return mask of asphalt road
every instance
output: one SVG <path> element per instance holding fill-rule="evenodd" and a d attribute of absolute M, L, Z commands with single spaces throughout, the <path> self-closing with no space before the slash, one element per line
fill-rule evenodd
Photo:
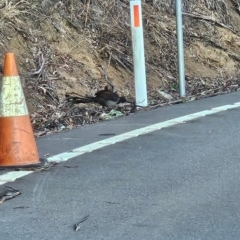
<path fill-rule="evenodd" d="M 6 185 L 22 190 L 21 195 L 0 205 L 0 240 L 7 240 L 46 240 L 86 239 L 95 240 L 155 240 L 181 239 L 185 240 L 196 239 L 222 239 L 227 240 L 240 239 L 240 147 L 240 126 L 239 122 L 240 114 L 240 108 L 236 108 L 185 123 L 180 124 L 134 138 L 85 154 L 63 163 L 57 165 L 48 170 L 34 173 Z M 173 106 L 161 108 L 126 117 L 40 138 L 37 142 L 40 155 L 48 154 L 52 155 L 104 139 L 109 137 L 109 134 L 119 134 L 163 121 L 219 106 L 240 102 L 240 93 L 230 94 Z M 86 221 L 82 222 L 80 230 L 75 232 L 73 226 L 83 217 L 89 215 Z"/>

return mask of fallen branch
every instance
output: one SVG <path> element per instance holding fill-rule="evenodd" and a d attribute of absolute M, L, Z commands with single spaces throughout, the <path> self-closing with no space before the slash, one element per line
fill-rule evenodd
<path fill-rule="evenodd" d="M 210 21 L 220 26 L 229 30 L 234 33 L 235 33 L 237 32 L 233 30 L 233 29 L 226 25 L 218 21 L 212 17 L 211 16 L 201 15 L 197 13 L 193 13 L 183 12 L 183 15 L 189 16 L 191 17 L 205 20 Z"/>
<path fill-rule="evenodd" d="M 86 9 L 86 13 L 85 24 L 85 28 L 87 24 L 88 16 L 89 12 L 90 0 L 88 0 Z"/>
<path fill-rule="evenodd" d="M 88 215 L 84 217 L 76 224 L 75 225 L 75 231 L 78 231 L 80 229 L 81 225 L 81 223 L 87 220 L 89 216 L 90 215 Z"/>
<path fill-rule="evenodd" d="M 111 87 L 113 92 L 115 92 L 115 86 L 109 81 L 107 73 L 105 67 L 102 65 L 99 66 L 102 68 L 104 74 L 105 80 Z"/>
<path fill-rule="evenodd" d="M 41 54 L 41 62 L 42 60 L 41 65 L 39 69 L 39 70 L 36 71 L 32 73 L 29 74 L 31 75 L 37 75 L 41 73 L 44 67 L 45 61 L 44 56 L 43 58 L 43 54 Z M 40 63 L 40 60 L 39 61 Z"/>
<path fill-rule="evenodd" d="M 153 105 L 150 106 L 149 109 L 153 109 L 159 107 L 168 106 L 177 104 L 182 103 L 185 101 L 182 99 L 178 99 L 180 100 L 177 100 L 169 102 L 159 104 Z"/>
<path fill-rule="evenodd" d="M 9 189 L 7 191 L 7 189 L 2 192 L 1 194 L 0 203 L 1 204 L 7 200 L 11 199 L 21 194 L 20 190 L 18 190 L 14 188 L 5 186 L 5 187 Z"/>

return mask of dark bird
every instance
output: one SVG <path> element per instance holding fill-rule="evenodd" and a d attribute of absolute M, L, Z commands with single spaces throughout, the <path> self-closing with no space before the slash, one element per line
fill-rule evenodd
<path fill-rule="evenodd" d="M 129 101 L 123 96 L 119 96 L 117 93 L 110 90 L 109 91 L 107 87 L 106 86 L 104 90 L 101 90 L 95 93 L 95 96 L 92 97 L 88 96 L 84 97 L 78 96 L 71 96 L 71 93 L 65 95 L 68 101 L 74 103 L 72 104 L 79 103 L 97 103 L 103 106 L 108 107 L 112 107 L 120 103 L 134 103 Z"/>

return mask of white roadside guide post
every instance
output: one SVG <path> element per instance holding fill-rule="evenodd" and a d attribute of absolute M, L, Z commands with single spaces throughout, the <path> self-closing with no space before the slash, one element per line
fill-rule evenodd
<path fill-rule="evenodd" d="M 142 15 L 141 0 L 131 0 L 130 3 L 131 26 L 132 35 L 133 55 L 134 69 L 135 89 L 136 99 L 136 103 L 138 106 L 142 106 L 144 107 L 148 105 L 147 95 L 146 76 L 145 64 L 144 47 L 143 31 L 142 20 Z"/>
<path fill-rule="evenodd" d="M 181 97 L 185 97 L 186 96 L 185 89 L 185 78 L 184 59 L 184 49 L 183 40 L 183 36 L 182 13 L 182 0 L 175 0 L 176 8 L 176 16 L 177 34 L 177 39 L 178 57 L 178 63 L 179 81 L 180 95 Z"/>

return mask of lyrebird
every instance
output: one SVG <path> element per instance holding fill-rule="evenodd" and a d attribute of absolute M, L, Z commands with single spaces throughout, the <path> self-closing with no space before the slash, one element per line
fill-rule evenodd
<path fill-rule="evenodd" d="M 65 95 L 68 102 L 70 102 L 74 104 L 79 103 L 97 103 L 103 106 L 107 107 L 111 107 L 115 106 L 120 103 L 129 103 L 136 104 L 133 102 L 129 101 L 123 96 L 119 96 L 117 93 L 110 90 L 109 90 L 107 86 L 103 89 L 105 90 L 101 90 L 95 93 L 95 96 L 81 96 L 75 93 L 69 93 Z"/>

